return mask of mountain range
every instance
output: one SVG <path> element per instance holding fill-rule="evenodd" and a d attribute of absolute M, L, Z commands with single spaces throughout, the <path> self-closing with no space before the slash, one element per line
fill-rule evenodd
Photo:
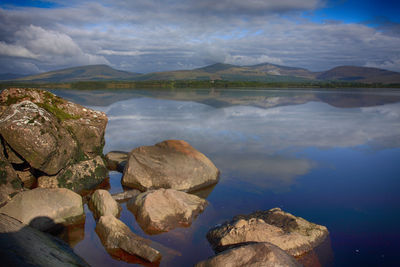
<path fill-rule="evenodd" d="M 239 66 L 227 64 L 218 63 L 204 67 L 188 70 L 183 70 L 159 72 L 144 74 L 123 71 L 114 69 L 106 65 L 92 65 L 76 67 L 52 71 L 39 74 L 22 77 L 8 75 L 0 75 L 0 79 L 22 82 L 65 82 L 88 81 L 150 81 L 159 80 L 163 81 L 172 80 L 216 80 L 239 81 L 280 82 L 296 82 L 319 81 L 339 81 L 367 83 L 381 83 L 385 84 L 400 83 L 400 73 L 376 68 L 352 66 L 342 66 L 336 67 L 327 71 L 314 72 L 301 68 L 283 66 L 267 63 L 249 66 Z"/>

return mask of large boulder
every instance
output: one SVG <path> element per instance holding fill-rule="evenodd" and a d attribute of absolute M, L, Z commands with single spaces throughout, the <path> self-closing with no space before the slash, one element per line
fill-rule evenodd
<path fill-rule="evenodd" d="M 207 205 L 207 201 L 191 194 L 171 189 L 160 189 L 156 190 L 151 190 L 143 193 L 128 202 L 128 207 L 134 214 L 138 223 L 146 233 L 154 234 L 162 232 L 166 232 L 177 227 L 183 227 L 190 226 L 194 218 L 205 209 Z"/>
<path fill-rule="evenodd" d="M 58 224 L 67 225 L 82 221 L 84 217 L 84 212 L 83 208 L 82 197 L 70 190 L 62 188 L 57 189 L 38 188 L 31 190 L 22 192 L 13 197 L 6 205 L 0 208 L 0 212 L 8 215 L 24 223 L 42 231 L 50 230 Z"/>
<path fill-rule="evenodd" d="M 4 90 L 0 95 L 0 114 L 4 112 L 8 106 L 26 101 L 30 101 L 55 116 L 60 125 L 72 135 L 78 146 L 78 151 L 74 158 L 75 161 L 79 161 L 85 158 L 92 158 L 98 155 L 101 155 L 104 144 L 104 136 L 107 120 L 105 113 L 93 110 L 71 102 L 61 98 L 47 91 L 37 89 L 19 88 L 10 88 Z M 63 154 L 63 150 L 60 150 Z"/>
<path fill-rule="evenodd" d="M 72 159 L 76 156 L 78 149 L 77 143 L 74 139 L 69 131 L 62 127 L 56 117 L 51 113 L 28 100 L 19 103 L 11 105 L 4 111 L 0 117 L 0 134 L 4 139 L 6 143 L 34 168 L 39 170 L 47 174 L 55 174 L 70 163 Z"/>
<path fill-rule="evenodd" d="M 48 234 L 39 231 L 22 223 L 14 218 L 4 214 L 0 214 L 0 257 L 2 266 L 41 266 L 45 267 L 62 266 L 75 266 L 90 267 L 84 260 L 74 253 L 72 249 L 64 242 Z"/>
<path fill-rule="evenodd" d="M 8 201 L 12 198 L 11 197 L 21 191 L 22 187 L 22 183 L 12 166 L 8 161 L 3 153 L 4 149 L 0 141 L 0 207 L 4 205 Z"/>
<path fill-rule="evenodd" d="M 90 206 L 91 208 L 94 212 L 95 217 L 98 218 L 105 215 L 111 215 L 115 217 L 118 217 L 121 210 L 121 208 L 117 201 L 113 199 L 111 195 L 108 191 L 101 189 L 97 189 L 92 195 L 90 199 Z"/>
<path fill-rule="evenodd" d="M 105 159 L 107 167 L 109 170 L 118 171 L 122 173 L 128 160 L 129 154 L 128 152 L 116 151 L 110 151 L 105 155 Z"/>
<path fill-rule="evenodd" d="M 234 217 L 232 221 L 227 222 L 212 229 L 207 233 L 207 238 L 215 251 L 222 251 L 226 248 L 233 245 L 249 242 L 268 242 L 274 244 L 293 256 L 300 256 L 310 251 L 319 245 L 328 237 L 329 233 L 326 227 L 309 222 L 304 219 L 285 212 L 278 208 L 275 208 L 267 211 L 257 212 L 247 215 Z"/>
<path fill-rule="evenodd" d="M 167 140 L 152 146 L 142 146 L 131 151 L 127 164 L 125 167 L 122 182 L 123 185 L 145 191 L 150 189 L 165 188 L 170 188 L 182 191 L 194 191 L 218 182 L 219 171 L 211 161 L 206 156 L 195 149 L 186 142 L 179 140 Z"/>
<path fill-rule="evenodd" d="M 91 190 L 102 183 L 108 176 L 108 171 L 105 165 L 103 160 L 100 156 L 96 156 L 95 158 L 80 162 L 73 165 L 70 165 L 64 169 L 54 178 L 47 178 L 49 186 L 54 185 L 49 181 L 56 179 L 58 183 L 58 187 L 63 188 L 67 188 L 79 193 L 86 191 Z"/>
<path fill-rule="evenodd" d="M 138 256 L 150 262 L 155 262 L 161 259 L 161 254 L 156 250 L 149 245 L 151 241 L 140 237 L 135 234 L 121 221 L 111 215 L 105 215 L 100 218 L 96 226 L 96 232 L 100 238 L 102 243 L 111 255 L 116 250 L 121 249 L 129 254 Z"/>
<path fill-rule="evenodd" d="M 254 243 L 242 246 L 225 251 L 213 257 L 201 262 L 197 263 L 194 267 L 222 267 L 226 266 L 235 267 L 240 267 L 244 266 L 251 267 L 260 267 L 258 266 L 269 267 L 283 266 L 288 267 L 299 267 L 301 266 L 294 258 L 278 247 L 269 243 L 263 242 L 259 243 Z"/>

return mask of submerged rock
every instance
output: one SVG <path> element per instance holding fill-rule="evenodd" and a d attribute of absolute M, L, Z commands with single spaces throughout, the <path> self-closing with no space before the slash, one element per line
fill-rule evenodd
<path fill-rule="evenodd" d="M 107 191 L 102 189 L 97 189 L 92 195 L 90 199 L 90 207 L 94 210 L 94 214 L 96 218 L 98 218 L 105 215 L 111 215 L 115 217 L 118 217 L 121 210 L 121 208 L 119 204 L 112 198 L 111 194 Z"/>
<path fill-rule="evenodd" d="M 67 225 L 75 223 L 82 220 L 84 217 L 84 213 L 82 201 L 82 197 L 70 190 L 62 188 L 57 189 L 37 188 L 32 190 L 22 192 L 13 197 L 6 205 L 0 208 L 0 212 L 8 215 L 24 223 L 42 231 L 50 230 L 58 224 Z"/>
<path fill-rule="evenodd" d="M 0 117 L 0 134 L 9 146 L 34 168 L 39 170 L 47 174 L 55 174 L 70 163 L 77 153 L 78 149 L 77 143 L 69 132 L 62 126 L 54 115 L 29 100 L 26 100 L 19 103 L 9 106 Z"/>
<path fill-rule="evenodd" d="M 136 197 L 137 196 L 141 193 L 140 191 L 136 189 L 131 189 L 133 190 L 128 190 L 120 193 L 112 194 L 112 198 L 117 201 L 122 202 L 124 202 Z"/>
<path fill-rule="evenodd" d="M 58 183 L 58 187 L 63 188 L 67 188 L 79 193 L 80 193 L 86 190 L 91 190 L 103 182 L 108 176 L 108 171 L 101 157 L 97 156 L 95 158 L 77 163 L 78 164 L 71 165 L 61 171 L 56 177 Z"/>
<path fill-rule="evenodd" d="M 131 151 L 122 179 L 122 184 L 129 187 L 136 188 L 143 191 L 160 188 L 170 188 L 182 191 L 194 191 L 208 186 L 218 182 L 219 171 L 211 161 L 206 156 L 195 149 L 186 142 L 179 140 L 167 140 L 152 146 L 142 146 Z"/>
<path fill-rule="evenodd" d="M 112 152 L 108 152 L 105 156 L 105 159 L 107 167 L 110 170 L 117 171 L 122 173 L 128 160 L 129 154 L 128 152 L 116 151 L 110 151 Z"/>
<path fill-rule="evenodd" d="M 17 220 L 4 214 L 0 214 L 0 257 L 2 266 L 41 266 L 45 267 L 62 266 L 75 266 L 90 267 L 84 260 L 74 253 L 72 249 L 64 242 L 48 234 L 39 231 L 29 226 L 23 224 Z"/>
<path fill-rule="evenodd" d="M 231 221 L 225 223 L 210 230 L 207 234 L 207 238 L 215 251 L 222 251 L 231 245 L 249 242 L 269 242 L 281 248 L 291 255 L 295 256 L 299 256 L 310 251 L 324 241 L 328 237 L 329 233 L 326 227 L 309 222 L 304 219 L 285 212 L 278 208 L 276 208 L 262 212 L 256 212 L 249 215 L 241 216 L 237 216 Z"/>
<path fill-rule="evenodd" d="M 233 267 L 252 266 L 256 267 L 260 266 L 267 267 L 283 266 L 288 267 L 299 267 L 301 266 L 294 258 L 278 247 L 272 244 L 264 242 L 259 243 L 254 243 L 245 245 L 235 248 L 227 250 L 219 254 L 204 261 L 197 263 L 194 267 L 219 267 L 228 266 Z"/>
<path fill-rule="evenodd" d="M 194 218 L 206 208 L 207 201 L 191 194 L 171 189 L 159 189 L 145 192 L 128 202 L 128 207 L 135 215 L 137 221 L 144 231 L 151 234 L 166 232 L 177 227 L 181 227 L 190 226 Z"/>
<path fill-rule="evenodd" d="M 102 243 L 108 251 L 112 254 L 112 250 L 121 249 L 130 254 L 138 256 L 150 262 L 155 262 L 161 259 L 161 255 L 158 251 L 148 245 L 152 242 L 140 237 L 135 234 L 121 221 L 111 215 L 105 215 L 100 218 L 96 226 L 96 232 L 100 238 Z"/>

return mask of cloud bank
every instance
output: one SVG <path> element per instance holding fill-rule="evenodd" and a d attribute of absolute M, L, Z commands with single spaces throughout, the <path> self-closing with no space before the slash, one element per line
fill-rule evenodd
<path fill-rule="evenodd" d="M 157 0 L 115 1 L 103 0 L 94 2 L 88 1 L 51 1 L 55 5 L 49 8 L 23 7 L 8 5 L 0 5 L 0 72 L 29 72 L 46 71 L 64 67 L 89 64 L 108 64 L 115 68 L 138 72 L 148 72 L 199 67 L 218 62 L 246 65 L 268 62 L 317 70 L 325 70 L 338 65 L 357 65 L 382 67 L 400 72 L 398 48 L 400 44 L 399 25 L 393 24 L 382 27 L 373 27 L 363 24 L 334 21 L 314 22 L 305 15 L 324 6 L 325 1 L 313 0 L 250 1 L 228 0 L 215 1 L 175 0 L 161 1 Z"/>

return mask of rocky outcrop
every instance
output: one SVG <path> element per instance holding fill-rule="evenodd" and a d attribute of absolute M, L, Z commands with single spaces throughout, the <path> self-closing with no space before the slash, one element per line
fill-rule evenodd
<path fill-rule="evenodd" d="M 112 198 L 111 194 L 107 191 L 102 189 L 97 189 L 92 195 L 90 199 L 90 206 L 91 208 L 94 212 L 95 217 L 98 218 L 105 215 L 111 215 L 115 217 L 118 217 L 121 210 L 121 208 L 119 204 Z"/>
<path fill-rule="evenodd" d="M 207 204 L 207 201 L 191 194 L 171 189 L 159 189 L 145 192 L 128 202 L 128 207 L 134 214 L 138 223 L 146 233 L 155 234 L 155 233 L 166 232 L 177 227 L 186 227 L 191 225 L 192 221 L 197 215 L 203 211 Z"/>
<path fill-rule="evenodd" d="M 125 202 L 133 198 L 134 198 L 141 193 L 140 191 L 136 189 L 131 189 L 133 190 L 128 190 L 123 192 L 112 194 L 112 198 L 117 201 L 120 202 Z"/>
<path fill-rule="evenodd" d="M 43 187 L 64 187 L 79 192 L 92 189 L 104 181 L 108 174 L 104 163 L 101 158 L 104 141 L 104 135 L 107 119 L 104 113 L 92 110 L 65 100 L 47 91 L 35 89 L 11 88 L 2 91 L 0 95 L 0 135 L 2 155 L 5 159 L 3 165 L 12 166 L 23 181 L 25 188 L 31 188 L 36 186 Z M 0 189 L 0 195 L 11 195 L 10 190 Z M 45 177 L 38 181 L 38 177 Z M 11 173 L 8 177 L 14 177 Z"/>
<path fill-rule="evenodd" d="M 55 116 L 60 125 L 71 134 L 78 145 L 78 154 L 76 159 L 78 162 L 81 157 L 91 158 L 102 154 L 102 150 L 104 143 L 104 136 L 106 125 L 108 120 L 105 113 L 89 109 L 61 98 L 47 91 L 35 89 L 21 88 L 10 88 L 4 90 L 0 95 L 0 114 L 6 110 L 11 104 L 18 104 L 24 101 L 29 101 L 33 103 Z M 36 124 L 41 122 L 40 119 Z"/>
<path fill-rule="evenodd" d="M 105 215 L 100 218 L 96 226 L 96 232 L 100 238 L 102 243 L 111 255 L 114 251 L 120 249 L 130 254 L 138 256 L 150 262 L 155 262 L 161 259 L 161 255 L 158 251 L 148 245 L 152 242 L 140 237 L 135 234 L 121 221 L 111 215 Z"/>
<path fill-rule="evenodd" d="M 118 171 L 122 173 L 128 160 L 129 154 L 128 152 L 116 151 L 111 151 L 106 154 L 105 157 L 106 164 L 108 169 L 114 171 Z"/>
<path fill-rule="evenodd" d="M 228 266 L 233 267 L 250 266 L 259 267 L 257 266 L 270 267 L 280 266 L 291 267 L 298 267 L 302 266 L 292 257 L 278 247 L 269 243 L 262 242 L 260 243 L 256 243 L 245 245 L 225 251 L 211 258 L 196 264 L 195 267 L 217 267 Z"/>
<path fill-rule="evenodd" d="M 225 223 L 210 230 L 207 234 L 207 238 L 215 251 L 221 251 L 230 246 L 235 244 L 239 244 L 249 242 L 269 242 L 281 248 L 291 255 L 298 256 L 305 254 L 320 244 L 328 237 L 329 233 L 326 227 L 309 222 L 302 218 L 294 216 L 285 212 L 278 208 L 276 208 L 262 212 L 257 212 L 244 216 L 237 216 L 231 221 Z"/>
<path fill-rule="evenodd" d="M 5 148 L 2 146 L 2 142 L 0 142 L 0 207 L 4 205 L 6 202 L 10 200 L 12 196 L 16 194 L 22 190 L 22 183 L 12 166 L 8 161 L 5 156 L 3 152 Z"/>
<path fill-rule="evenodd" d="M 59 123 L 54 115 L 30 101 L 26 100 L 19 103 L 9 106 L 0 117 L 0 134 L 4 139 L 6 143 L 34 168 L 48 174 L 55 174 L 70 163 L 77 153 L 78 148 L 77 143 L 69 132 Z"/>
<path fill-rule="evenodd" d="M 70 190 L 64 188 L 54 189 L 37 188 L 32 190 L 22 192 L 13 197 L 6 205 L 0 208 L 0 212 L 8 215 L 26 224 L 43 231 L 49 230 L 57 224 L 67 225 L 75 223 L 82 220 L 84 217 L 84 213 L 82 201 L 82 197 Z"/>
<path fill-rule="evenodd" d="M 165 188 L 170 188 L 186 192 L 200 189 L 218 182 L 219 171 L 211 161 L 206 156 L 190 146 L 187 142 L 179 140 L 167 140 L 152 146 L 142 146 L 131 151 L 127 164 L 125 167 L 122 182 L 123 185 L 145 191 L 150 189 Z"/>
<path fill-rule="evenodd" d="M 69 166 L 62 170 L 56 177 L 58 183 L 58 187 L 67 188 L 79 193 L 89 190 L 93 189 L 104 181 L 104 179 L 108 177 L 108 172 L 104 163 L 104 162 L 100 156 L 95 157 L 95 158 L 77 163 Z"/>
<path fill-rule="evenodd" d="M 41 266 L 45 267 L 62 266 L 75 266 L 90 267 L 87 263 L 77 255 L 73 251 L 66 243 L 45 233 L 39 231 L 29 226 L 23 224 L 17 220 L 4 214 L 0 214 L 0 257 L 2 266 Z"/>

